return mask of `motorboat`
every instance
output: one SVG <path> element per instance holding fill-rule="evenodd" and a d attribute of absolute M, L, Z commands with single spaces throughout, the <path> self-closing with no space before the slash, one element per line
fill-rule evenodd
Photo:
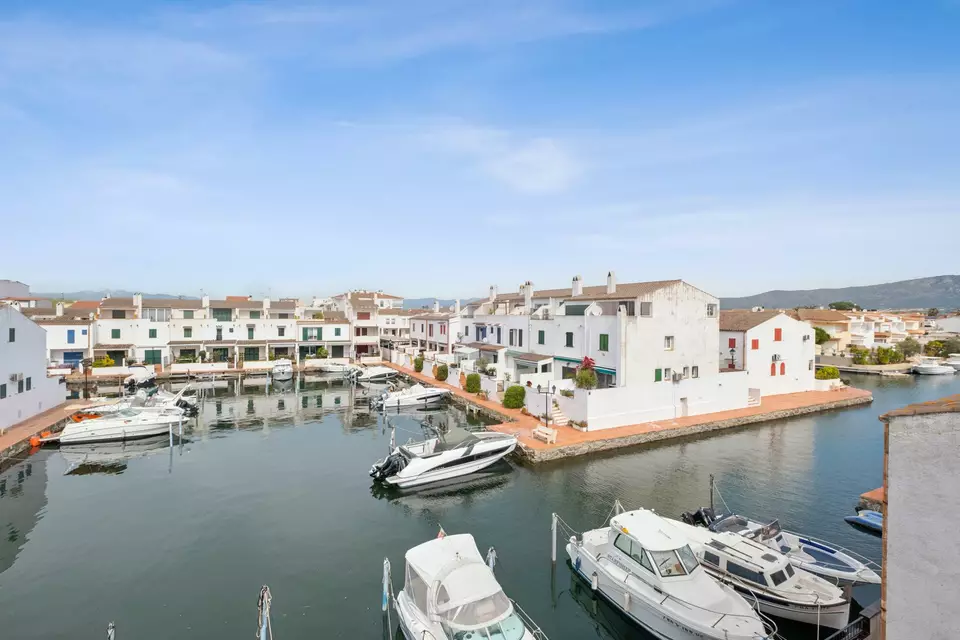
<path fill-rule="evenodd" d="M 683 513 L 682 520 L 688 524 L 703 526 L 715 532 L 732 532 L 746 537 L 787 556 L 792 565 L 840 585 L 869 584 L 880 584 L 879 566 L 866 559 L 858 559 L 850 552 L 832 544 L 804 535 L 782 530 L 778 520 L 765 524 L 734 514 L 716 514 L 707 506 L 692 513 Z"/>
<path fill-rule="evenodd" d="M 458 428 L 452 428 L 445 434 L 433 429 L 435 435 L 418 442 L 412 441 L 394 448 L 389 455 L 372 466 L 369 473 L 374 479 L 399 488 L 407 488 L 467 475 L 488 467 L 512 452 L 519 442 L 516 436 L 497 432 L 479 431 L 473 432 Z"/>
<path fill-rule="evenodd" d="M 199 412 L 199 408 L 195 396 L 186 396 L 185 392 L 193 388 L 192 384 L 188 383 L 176 394 L 171 393 L 163 389 L 157 388 L 154 394 L 156 404 L 177 406 L 184 410 L 186 416 L 196 416 Z"/>
<path fill-rule="evenodd" d="M 277 359 L 274 364 L 271 370 L 271 378 L 275 380 L 287 380 L 292 379 L 294 372 L 293 363 L 288 359 Z"/>
<path fill-rule="evenodd" d="M 58 440 L 61 445 L 132 440 L 166 434 L 172 429 L 181 425 L 184 418 L 184 411 L 176 406 L 159 408 L 122 408 L 116 411 L 102 413 L 89 409 L 71 415 L 66 426 L 59 435 Z"/>
<path fill-rule="evenodd" d="M 951 365 L 941 364 L 939 359 L 931 357 L 921 358 L 920 362 L 915 365 L 912 370 L 914 373 L 922 375 L 940 375 L 955 374 L 957 370 Z"/>
<path fill-rule="evenodd" d="M 960 354 L 954 353 L 949 354 L 948 360 L 945 362 L 945 366 L 951 366 L 955 371 L 960 371 Z"/>
<path fill-rule="evenodd" d="M 337 362 L 329 362 L 325 360 L 321 360 L 318 364 L 315 364 L 312 368 L 317 370 L 322 373 L 335 373 L 342 374 L 354 368 L 354 365 L 349 363 Z"/>
<path fill-rule="evenodd" d="M 373 401 L 377 407 L 386 409 L 391 408 L 416 407 L 422 407 L 439 403 L 450 395 L 450 390 L 431 387 L 426 387 L 420 384 L 415 384 L 407 388 L 398 390 L 386 390 Z"/>
<path fill-rule="evenodd" d="M 856 516 L 847 516 L 843 519 L 848 523 L 878 533 L 882 533 L 883 527 L 883 513 L 872 510 L 859 510 Z"/>
<path fill-rule="evenodd" d="M 397 371 L 391 368 L 383 366 L 372 366 L 362 367 L 354 366 L 344 372 L 345 376 L 357 382 L 364 382 L 371 383 L 384 382 L 393 378 L 397 375 Z"/>
<path fill-rule="evenodd" d="M 132 409 L 146 411 L 158 411 L 175 407 L 181 408 L 186 416 L 196 416 L 199 410 L 195 400 L 186 398 L 185 394 L 191 387 L 188 383 L 178 394 L 173 394 L 158 388 L 149 390 L 140 389 L 133 395 L 102 403 L 85 409 L 84 413 L 93 413 L 102 415 L 113 414 L 125 409 Z"/>
<path fill-rule="evenodd" d="M 850 602 L 840 587 L 803 569 L 795 568 L 787 556 L 757 541 L 729 531 L 719 532 L 668 519 L 684 532 L 703 568 L 717 580 L 732 587 L 750 601 L 756 601 L 760 611 L 774 617 L 840 630 L 848 624 L 850 615 Z"/>
<path fill-rule="evenodd" d="M 674 640 L 689 640 L 707 638 L 713 640 L 752 640 L 771 637 L 775 630 L 765 624 L 751 603 L 755 600 L 748 595 L 746 599 L 733 588 L 713 578 L 700 564 L 684 531 L 651 510 L 641 509 L 616 514 L 606 527 L 584 532 L 579 539 L 574 535 L 566 546 L 566 551 L 575 570 L 591 587 L 643 629 L 658 638 Z"/>
<path fill-rule="evenodd" d="M 146 386 L 154 383 L 156 378 L 156 373 L 153 367 L 148 367 L 141 365 L 133 365 L 127 367 L 129 374 L 123 381 L 124 386 L 131 388 Z"/>
<path fill-rule="evenodd" d="M 472 534 L 445 535 L 441 530 L 441 536 L 408 550 L 405 555 L 405 580 L 403 589 L 393 598 L 389 559 L 384 559 L 384 609 L 392 603 L 405 638 L 411 640 L 546 640 L 546 636 L 523 610 L 505 594 L 493 571 L 480 554 Z M 494 553 L 491 547 L 487 562 L 493 564 Z"/>

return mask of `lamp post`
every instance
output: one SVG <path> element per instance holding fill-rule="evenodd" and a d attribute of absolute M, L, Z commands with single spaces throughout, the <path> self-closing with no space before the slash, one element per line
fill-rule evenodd
<path fill-rule="evenodd" d="M 542 393 L 545 394 L 545 427 L 549 427 L 549 420 L 550 416 L 549 403 L 552 394 L 556 392 L 556 386 L 548 387 L 543 390 L 541 384 L 538 384 L 536 388 L 538 394 Z"/>
<path fill-rule="evenodd" d="M 729 352 L 730 352 L 731 369 L 735 369 L 735 355 L 736 351 L 735 348 L 730 348 Z"/>

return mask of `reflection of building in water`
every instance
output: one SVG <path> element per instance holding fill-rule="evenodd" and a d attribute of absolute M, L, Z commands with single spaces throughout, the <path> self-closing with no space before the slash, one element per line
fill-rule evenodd
<path fill-rule="evenodd" d="M 12 566 L 19 552 L 25 544 L 30 533 L 38 521 L 40 512 L 45 508 L 47 500 L 46 494 L 47 482 L 45 463 L 32 459 L 14 466 L 0 473 L 0 573 Z"/>

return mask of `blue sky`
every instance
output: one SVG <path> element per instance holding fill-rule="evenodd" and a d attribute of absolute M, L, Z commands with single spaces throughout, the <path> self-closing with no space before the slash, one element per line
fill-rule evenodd
<path fill-rule="evenodd" d="M 960 0 L 902 1 L 614 0 L 434 0 L 314 2 L 164 2 L 113 0 L 3 0 L 0 7 L 0 276 L 29 282 L 38 292 L 110 287 L 154 292 L 277 295 L 327 294 L 351 287 L 379 288 L 409 296 L 480 296 L 492 282 L 507 290 L 528 279 L 538 287 L 565 286 L 575 273 L 596 284 L 613 268 L 621 281 L 680 277 L 717 295 L 742 295 L 769 289 L 865 284 L 960 271 Z"/>

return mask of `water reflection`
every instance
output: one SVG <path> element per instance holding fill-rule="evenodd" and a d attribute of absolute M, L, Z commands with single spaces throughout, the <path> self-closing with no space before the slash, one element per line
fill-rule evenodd
<path fill-rule="evenodd" d="M 512 476 L 512 468 L 509 462 L 502 460 L 477 473 L 430 484 L 425 486 L 402 489 L 379 482 L 372 482 L 370 492 L 373 497 L 401 507 L 415 515 L 419 512 L 440 512 L 453 507 L 468 505 L 494 498 L 511 484 Z"/>
<path fill-rule="evenodd" d="M 66 475 L 87 475 L 99 473 L 110 475 L 119 475 L 127 469 L 127 463 L 131 460 L 161 453 L 167 453 L 170 448 L 170 438 L 165 435 L 146 439 L 122 442 L 79 444 L 61 447 L 60 454 L 67 464 Z M 179 443 L 186 444 L 186 440 Z"/>
<path fill-rule="evenodd" d="M 30 534 L 42 516 L 47 504 L 47 479 L 46 468 L 40 456 L 0 472 L 0 574 L 9 568 L 25 545 Z"/>
<path fill-rule="evenodd" d="M 619 608 L 613 606 L 597 592 L 593 591 L 590 586 L 576 573 L 567 561 L 567 566 L 570 571 L 569 595 L 592 620 L 596 637 L 601 638 L 612 638 L 616 640 L 655 640 L 655 636 L 643 630 L 626 617 Z M 562 602 L 562 593 L 558 598 Z"/>

